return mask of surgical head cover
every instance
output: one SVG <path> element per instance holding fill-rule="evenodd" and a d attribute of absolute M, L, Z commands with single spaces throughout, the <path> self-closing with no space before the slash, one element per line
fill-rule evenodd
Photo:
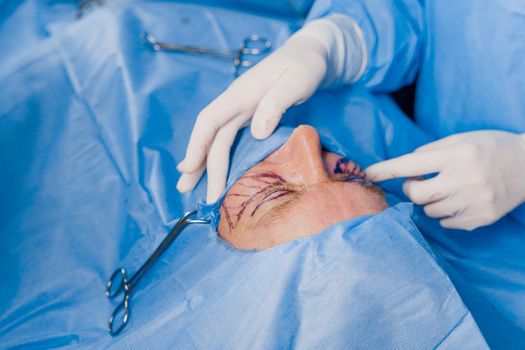
<path fill-rule="evenodd" d="M 134 348 L 264 349 L 297 348 L 485 348 L 486 344 L 467 308 L 463 304 L 452 283 L 410 218 L 412 206 L 406 203 L 398 204 L 376 215 L 360 217 L 335 224 L 317 235 L 300 239 L 263 251 L 240 251 L 220 239 L 216 232 L 216 214 L 220 201 L 211 205 L 200 205 L 199 216 L 212 219 L 213 225 L 188 227 L 150 277 L 145 277 L 146 286 L 140 288 L 132 301 L 134 315 L 125 331 L 115 339 L 106 334 L 105 324 L 109 303 L 101 297 L 89 302 L 81 295 L 77 296 L 76 305 L 66 305 L 71 333 L 61 324 L 52 322 L 43 328 L 52 334 L 31 344 L 41 347 L 56 344 L 77 344 L 95 348 L 129 349 Z M 266 141 L 255 141 L 246 129 L 241 134 L 233 154 L 229 186 L 248 169 L 285 142 L 291 133 L 292 128 L 282 128 Z M 88 313 L 97 315 L 99 319 L 87 329 L 75 329 L 75 321 Z M 44 318 L 53 319 L 44 308 L 34 312 L 25 322 L 30 324 Z M 325 148 L 345 154 L 344 148 L 329 137 L 323 137 Z M 53 279 L 43 283 L 54 291 L 56 283 L 74 292 L 64 281 Z M 88 284 L 102 296 L 102 279 Z M 19 334 L 20 346 L 27 345 L 31 335 Z M 198 197 L 206 185 L 203 181 L 193 196 Z M 54 300 L 48 307 L 60 310 L 59 300 Z M 83 249 L 72 248 L 71 255 Z M 76 235 L 91 234 L 80 230 Z M 148 255 L 145 251 L 140 253 L 142 259 Z M 7 335 L 8 344 L 14 340 Z M 134 263 L 125 257 L 124 262 Z"/>
<path fill-rule="evenodd" d="M 336 224 L 314 236 L 300 239 L 263 251 L 240 251 L 218 238 L 214 225 L 206 228 L 193 227 L 184 233 L 183 241 L 174 247 L 169 263 L 171 272 L 165 279 L 149 282 L 156 286 L 136 299 L 135 308 L 137 316 L 130 324 L 128 330 L 112 343 L 112 348 L 146 347 L 151 344 L 161 348 L 261 348 L 409 348 L 482 348 L 486 345 L 471 315 L 410 218 L 411 205 L 405 203 L 392 207 L 377 215 L 357 218 Z M 245 129 L 234 153 L 229 185 L 252 165 L 283 143 L 290 134 L 290 129 L 281 129 L 266 142 L 255 141 Z M 200 207 L 200 216 L 210 218 L 217 210 L 219 203 Z M 149 314 L 154 317 L 140 317 Z"/>
<path fill-rule="evenodd" d="M 266 36 L 277 46 L 301 24 L 293 20 L 210 6 L 160 1 L 121 1 L 94 11 L 76 20 L 59 16 L 47 2 L 27 1 L 0 4 L 0 45 L 10 51 L 0 55 L 0 275 L 0 349 L 62 348 L 283 348 L 486 348 L 511 348 L 523 343 L 525 279 L 524 229 L 509 217 L 475 236 L 441 229 L 435 221 L 425 219 L 419 208 L 404 202 L 399 180 L 383 184 L 392 207 L 376 215 L 356 218 L 335 224 L 317 235 L 300 239 L 260 252 L 237 250 L 216 235 L 218 203 L 204 206 L 205 177 L 191 195 L 181 196 L 175 187 L 178 174 L 174 165 L 181 160 L 197 113 L 233 81 L 229 63 L 201 57 L 155 53 L 138 40 L 141 32 L 148 31 L 162 38 L 196 45 L 234 47 L 253 32 Z M 277 133 L 264 142 L 255 141 L 245 129 L 234 144 L 228 184 L 285 142 L 293 128 L 302 123 L 313 125 L 321 135 L 324 148 L 350 157 L 363 166 L 408 152 L 432 139 L 408 120 L 387 96 L 374 96 L 358 88 L 318 93 L 309 102 L 290 110 Z M 123 265 L 132 274 L 141 266 L 184 211 L 199 208 L 199 216 L 212 219 L 213 225 L 189 225 L 145 276 L 132 297 L 132 316 L 126 329 L 116 338 L 108 334 L 107 321 L 116 304 L 104 295 L 104 285 L 114 269 Z"/>

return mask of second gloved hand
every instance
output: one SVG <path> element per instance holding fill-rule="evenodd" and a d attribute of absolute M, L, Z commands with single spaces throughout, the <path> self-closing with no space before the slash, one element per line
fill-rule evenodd
<path fill-rule="evenodd" d="M 501 131 L 477 131 L 458 134 L 428 144 L 416 149 L 413 153 L 375 164 L 365 170 L 366 175 L 373 181 L 381 181 L 401 177 L 413 177 L 436 173 L 440 174 L 427 180 L 409 179 L 404 183 L 403 189 L 406 195 L 416 204 L 424 205 L 424 211 L 430 217 L 441 219 L 440 223 L 444 227 L 470 230 L 493 223 L 520 204 L 525 201 L 525 136 Z"/>
<path fill-rule="evenodd" d="M 346 16 L 336 14 L 326 18 L 312 21 L 296 33 L 280 48 L 232 83 L 229 88 L 202 110 L 198 116 L 187 147 L 185 159 L 176 167 L 182 174 L 177 185 L 179 191 L 186 192 L 194 188 L 206 168 L 208 176 L 207 203 L 214 202 L 225 189 L 229 164 L 230 149 L 238 130 L 251 121 L 251 133 L 257 139 L 265 139 L 275 130 L 283 114 L 290 106 L 298 104 L 306 100 L 321 86 L 332 86 L 355 81 L 362 74 L 366 62 L 360 31 L 356 24 Z"/>

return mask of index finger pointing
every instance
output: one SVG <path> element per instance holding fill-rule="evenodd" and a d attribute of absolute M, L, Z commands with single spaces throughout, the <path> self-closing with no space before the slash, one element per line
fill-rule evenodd
<path fill-rule="evenodd" d="M 389 180 L 395 178 L 420 176 L 438 172 L 442 170 L 445 162 L 446 154 L 438 151 L 430 151 L 426 152 L 420 152 L 412 153 L 374 164 L 365 169 L 365 173 L 368 178 L 374 182 Z"/>
<path fill-rule="evenodd" d="M 204 162 L 208 151 L 219 129 L 237 116 L 238 108 L 238 104 L 228 100 L 227 95 L 224 93 L 209 105 L 203 109 L 197 118 L 189 140 L 184 161 L 179 170 L 183 172 L 190 173 L 196 171 Z"/>

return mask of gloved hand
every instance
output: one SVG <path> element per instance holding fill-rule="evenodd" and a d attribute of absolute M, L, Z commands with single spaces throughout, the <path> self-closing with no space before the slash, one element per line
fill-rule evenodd
<path fill-rule="evenodd" d="M 298 104 L 309 98 L 319 86 L 327 87 L 355 81 L 361 76 L 366 64 L 364 45 L 360 31 L 355 22 L 346 16 L 335 14 L 322 19 L 312 21 L 292 36 L 284 45 L 233 82 L 228 89 L 201 111 L 198 116 L 187 147 L 185 159 L 176 167 L 182 174 L 177 185 L 178 191 L 185 192 L 192 190 L 207 167 L 208 177 L 207 203 L 215 202 L 225 188 L 229 163 L 230 148 L 239 129 L 251 121 L 251 133 L 257 139 L 265 139 L 275 130 L 283 114 L 290 106 Z"/>
<path fill-rule="evenodd" d="M 440 173 L 431 179 L 407 179 L 403 186 L 404 193 L 416 204 L 424 205 L 424 211 L 429 217 L 441 218 L 440 224 L 444 227 L 470 230 L 493 223 L 520 204 L 525 201 L 525 136 L 501 131 L 477 131 L 453 135 L 418 148 L 413 153 L 372 165 L 365 170 L 366 175 L 373 181 L 381 181 L 401 177 L 413 177 L 436 173 Z"/>

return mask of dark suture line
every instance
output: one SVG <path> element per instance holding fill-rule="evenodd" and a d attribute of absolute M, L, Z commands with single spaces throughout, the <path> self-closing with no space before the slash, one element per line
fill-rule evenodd
<path fill-rule="evenodd" d="M 277 187 L 286 184 L 286 180 L 282 177 L 272 172 L 263 172 L 255 174 L 247 175 L 240 178 L 237 184 L 248 189 L 257 189 L 257 191 L 251 195 L 239 193 L 229 193 L 225 198 L 222 205 L 228 224 L 230 231 L 234 229 L 247 208 L 257 197 L 259 195 L 272 187 Z M 293 192 L 292 190 L 279 189 L 276 191 L 271 192 L 265 196 L 252 212 L 252 216 L 262 203 L 281 197 L 283 195 Z M 239 206 L 233 207 L 227 205 L 226 202 L 229 196 L 236 197 L 248 197 Z M 236 216 L 236 221 L 234 224 L 230 210 L 239 208 Z M 264 184 L 263 186 L 257 185 L 250 185 L 243 183 L 247 180 L 253 180 L 260 184 Z M 275 193 L 279 193 L 282 195 L 275 195 Z"/>
<path fill-rule="evenodd" d="M 248 195 L 247 194 L 231 193 L 233 194 L 228 194 L 228 197 L 248 197 Z"/>
<path fill-rule="evenodd" d="M 240 179 L 238 183 L 237 181 L 237 185 L 239 185 L 246 188 L 253 189 L 257 189 L 261 187 L 257 186 L 252 186 L 254 185 L 250 186 L 242 183 L 241 184 Z"/>
<path fill-rule="evenodd" d="M 349 161 L 344 158 L 340 158 L 336 163 L 334 169 L 334 174 L 344 174 L 347 176 L 343 179 L 346 181 L 352 181 L 361 182 L 367 184 L 371 184 L 371 182 L 367 179 L 365 174 L 363 174 L 360 168 L 356 163 L 352 161 L 352 168 L 350 169 L 346 167 L 346 163 Z"/>
<path fill-rule="evenodd" d="M 343 164 L 344 160 L 345 159 L 342 158 L 338 159 L 335 165 L 334 172 L 335 174 L 339 174 L 343 172 L 341 169 L 341 164 Z"/>
<path fill-rule="evenodd" d="M 257 205 L 252 212 L 250 216 L 253 217 L 258 208 L 264 204 L 272 200 L 274 200 L 283 196 L 286 195 L 293 193 L 293 191 L 291 190 L 281 189 L 271 193 L 261 200 Z"/>
<path fill-rule="evenodd" d="M 244 178 L 253 178 L 259 180 L 262 178 L 271 178 L 276 179 L 281 182 L 286 182 L 286 180 L 282 177 L 272 172 L 264 172 L 260 173 L 244 176 Z"/>
<path fill-rule="evenodd" d="M 273 172 L 262 172 L 243 176 L 238 180 L 237 185 L 249 189 L 256 189 L 255 193 L 251 194 L 233 193 L 228 193 L 222 205 L 230 230 L 233 230 L 242 217 L 248 206 L 262 193 L 273 187 L 281 186 L 286 184 L 286 180 L 279 175 Z M 352 161 L 352 168 L 350 169 L 346 166 L 349 160 L 341 158 L 335 163 L 334 174 L 345 174 L 344 181 L 355 182 L 372 186 L 372 184 L 361 171 L 360 167 L 356 163 Z M 251 218 L 255 213 L 263 204 L 294 192 L 293 190 L 280 188 L 265 195 L 250 214 Z M 228 197 L 247 197 L 239 206 L 233 207 L 226 204 Z M 240 209 L 235 216 L 236 221 L 234 224 L 230 211 L 234 209 Z M 254 180 L 259 185 L 248 184 L 244 183 L 249 180 Z"/>
<path fill-rule="evenodd" d="M 224 211 L 226 218 L 230 231 L 232 230 L 234 226 L 232 222 L 228 207 L 224 205 L 222 207 Z"/>

